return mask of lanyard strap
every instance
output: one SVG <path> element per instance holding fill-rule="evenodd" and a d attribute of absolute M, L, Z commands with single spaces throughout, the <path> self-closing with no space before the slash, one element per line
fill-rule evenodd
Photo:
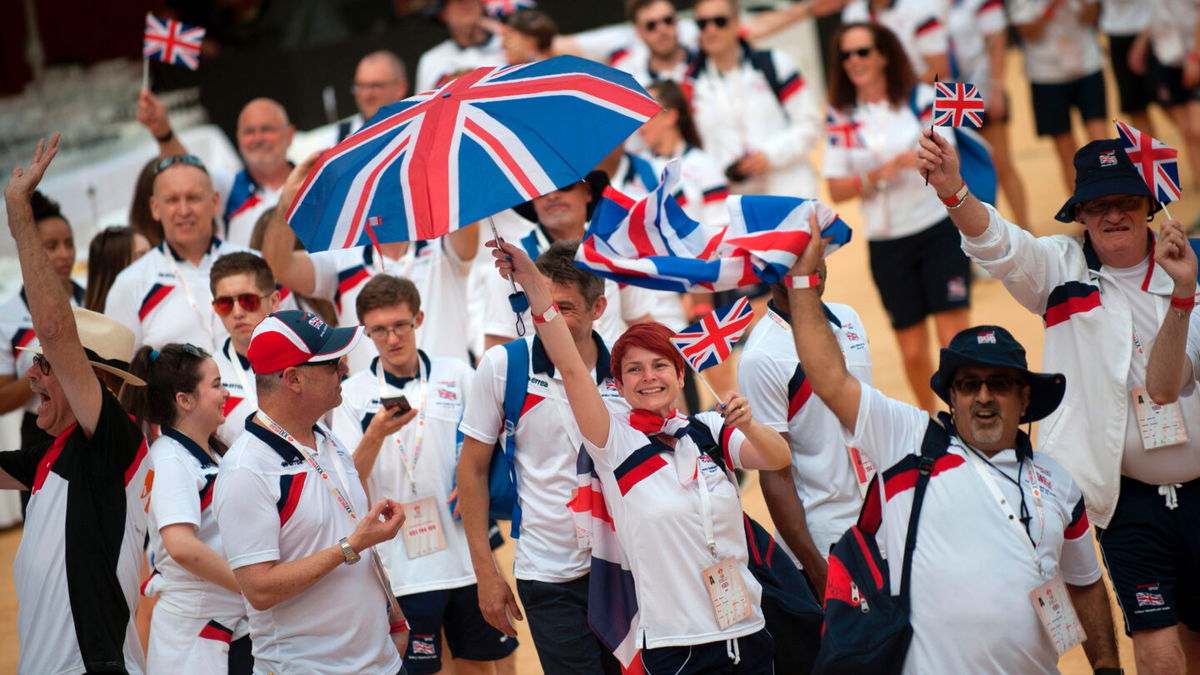
<path fill-rule="evenodd" d="M 402 463 L 409 478 L 413 494 L 416 495 L 416 470 L 422 447 L 425 428 L 427 375 L 424 371 L 422 359 L 418 353 L 418 367 L 419 387 L 417 415 L 412 451 L 407 453 L 399 430 L 391 436 L 401 456 Z M 385 381 L 384 366 L 381 358 L 376 365 L 380 399 L 387 394 L 387 386 Z"/>
<path fill-rule="evenodd" d="M 705 480 L 699 469 L 699 456 L 697 462 L 696 470 L 697 474 L 695 482 L 700 495 L 701 509 L 701 515 L 707 547 L 714 559 L 717 559 L 715 536 L 711 502 L 711 497 Z M 679 461 L 679 456 L 676 451 L 675 461 Z M 678 439 L 677 444 L 681 443 L 683 439 Z"/>
<path fill-rule="evenodd" d="M 329 452 L 330 460 L 334 467 L 341 485 L 340 487 L 331 483 L 328 472 L 321 465 L 311 453 L 288 432 L 275 422 L 264 411 L 260 410 L 256 413 L 259 420 L 271 431 L 294 447 L 318 474 L 329 486 L 334 498 L 347 514 L 351 520 L 357 520 L 358 517 L 348 496 L 349 489 L 342 464 L 338 458 L 336 448 Z"/>
<path fill-rule="evenodd" d="M 1031 532 L 1027 531 L 1014 513 L 1008 500 L 1004 497 L 987 468 L 980 465 L 986 462 L 990 467 L 999 471 L 999 468 L 978 456 L 972 448 L 967 448 L 966 454 L 969 462 L 984 482 L 992 496 L 1006 517 L 1006 522 L 1024 544 L 1040 576 L 1044 576 L 1043 567 Z M 1039 520 L 1039 537 L 1044 531 L 1044 517 L 1040 490 L 1033 476 L 1032 466 L 1033 462 L 1030 460 L 1026 470 Z M 1023 500 L 1024 492 L 1020 482 L 1022 461 L 1018 463 L 1018 477 L 1015 482 Z"/>
<path fill-rule="evenodd" d="M 212 343 L 211 316 L 201 312 L 193 294 L 182 273 L 172 252 L 168 252 L 166 257 L 170 265 L 171 274 L 174 276 L 185 295 L 187 301 L 200 320 L 199 322 Z"/>
<path fill-rule="evenodd" d="M 225 352 L 235 372 L 242 387 L 244 396 L 243 398 L 248 398 L 253 391 L 256 397 L 256 392 L 250 389 L 247 377 L 242 367 L 240 358 L 233 347 L 231 339 L 227 343 Z"/>

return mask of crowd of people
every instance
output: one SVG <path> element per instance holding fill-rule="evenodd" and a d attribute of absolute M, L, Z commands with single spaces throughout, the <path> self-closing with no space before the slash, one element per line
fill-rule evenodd
<path fill-rule="evenodd" d="M 3 192 L 24 286 L 0 311 L 0 411 L 24 410 L 19 449 L 0 453 L 0 487 L 31 493 L 14 569 L 21 673 L 131 672 L 516 673 L 516 650 L 533 648 L 545 674 L 621 673 L 620 650 L 597 624 L 597 597 L 622 570 L 592 554 L 599 538 L 581 514 L 610 526 L 631 577 L 632 634 L 644 673 L 783 673 L 780 645 L 799 640 L 774 624 L 747 540 L 738 473 L 755 470 L 781 546 L 818 597 L 870 610 L 843 561 L 829 557 L 846 535 L 870 530 L 890 565 L 874 574 L 904 600 L 911 631 L 903 673 L 1055 673 L 1062 652 L 1080 642 L 1095 673 L 1121 673 L 1112 608 L 1092 528 L 1141 673 L 1188 673 L 1200 660 L 1200 338 L 1196 248 L 1141 177 L 1120 142 L 1106 137 L 1100 32 L 1105 33 L 1125 119 L 1151 133 L 1146 105 L 1159 104 L 1184 137 L 1187 161 L 1200 166 L 1200 9 L 1190 0 L 974 0 L 815 0 L 748 16 L 735 0 L 696 0 L 686 21 L 670 0 L 626 0 L 629 44 L 558 34 L 554 19 L 535 8 L 489 18 L 481 0 L 443 0 L 435 8 L 450 37 L 424 54 L 414 72 L 418 92 L 433 89 L 476 67 L 524 64 L 570 50 L 629 72 L 663 108 L 583 179 L 496 215 L 497 240 L 477 222 L 436 239 L 307 252 L 285 219 L 318 154 L 293 164 L 287 155 L 295 132 L 282 105 L 264 97 L 247 102 L 236 122 L 242 171 L 222 175 L 187 150 L 155 94 L 141 91 L 137 118 L 159 147 L 139 179 L 127 226 L 104 229 L 88 245 L 86 289 L 71 279 L 77 255 L 71 224 L 38 185 L 57 152 L 57 137 L 40 143 Z M 784 280 L 713 294 L 675 294 L 606 281 L 574 265 L 576 248 L 606 187 L 638 199 L 653 191 L 670 161 L 682 174 L 675 200 L 698 223 L 725 226 L 730 193 L 815 198 L 823 180 L 833 201 L 860 200 L 872 276 L 895 333 L 916 407 L 874 389 L 868 334 L 855 308 L 822 300 L 828 273 L 816 224 Z M 1034 236 L 1026 191 L 1008 150 L 1004 64 L 1010 25 L 1020 37 L 1039 135 L 1051 137 L 1070 196 L 1054 218 L 1079 225 L 1077 235 Z M 758 318 L 734 360 L 705 372 L 720 398 L 705 411 L 670 336 L 692 320 L 741 296 L 750 298 Z M 960 134 L 930 125 L 934 79 L 965 79 L 982 90 L 995 185 L 973 184 Z M 975 264 L 1045 323 L 1044 373 L 1030 369 L 1023 346 L 1001 325 L 972 325 L 969 300 Z M 333 126 L 330 146 L 358 131 L 409 92 L 406 66 L 393 52 L 366 53 L 354 73 L 355 115 Z M 799 20 L 842 12 L 827 58 L 827 92 L 817 91 L 786 53 L 754 42 Z M 514 590 L 497 562 L 496 463 L 511 462 Z M 1077 149 L 1070 108 L 1079 109 L 1089 142 Z M 529 308 L 515 316 L 507 297 L 519 285 Z M 534 644 L 519 645 L 514 621 L 524 620 Z M 929 317 L 942 350 L 933 364 Z M 848 630 L 830 619 L 826 640 Z"/>

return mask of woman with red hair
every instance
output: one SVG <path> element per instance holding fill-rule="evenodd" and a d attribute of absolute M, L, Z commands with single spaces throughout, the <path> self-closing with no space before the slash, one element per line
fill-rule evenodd
<path fill-rule="evenodd" d="M 521 247 L 503 242 L 494 254 L 501 275 L 513 277 L 527 292 L 536 329 L 550 359 L 559 372 L 584 445 L 599 475 L 607 508 L 631 567 L 639 611 L 636 638 L 647 673 L 771 673 L 774 648 L 760 608 L 761 588 L 747 568 L 748 558 L 739 493 L 731 474 L 735 468 L 777 470 L 790 464 L 788 445 L 780 435 L 752 418 L 747 400 L 733 392 L 718 412 L 701 412 L 690 419 L 673 408 L 683 385 L 684 361 L 669 340 L 673 332 L 663 324 L 645 323 L 629 327 L 610 352 L 613 380 L 632 410 L 608 409 L 551 297 L 550 286 Z"/>

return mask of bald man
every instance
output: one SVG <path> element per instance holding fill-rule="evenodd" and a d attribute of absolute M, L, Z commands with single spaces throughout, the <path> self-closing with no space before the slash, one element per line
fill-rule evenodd
<path fill-rule="evenodd" d="M 401 100 L 406 96 L 408 89 L 408 80 L 404 62 L 393 52 L 386 50 L 378 50 L 363 57 L 356 68 L 352 90 L 358 111 L 356 115 L 339 122 L 337 126 L 337 143 L 362 128 L 375 114 L 381 108 Z"/>
<path fill-rule="evenodd" d="M 248 247 L 254 226 L 262 212 L 275 205 L 292 166 L 286 155 L 296 132 L 283 106 L 272 99 L 259 97 L 245 104 L 238 117 L 236 136 L 238 148 L 245 167 L 235 174 L 214 168 L 211 172 L 213 184 L 220 197 L 220 210 L 224 224 L 223 232 L 225 241 Z M 188 154 L 187 149 L 171 128 L 165 106 L 153 93 L 143 90 L 139 97 L 137 117 L 159 144 L 160 156 L 165 157 Z"/>

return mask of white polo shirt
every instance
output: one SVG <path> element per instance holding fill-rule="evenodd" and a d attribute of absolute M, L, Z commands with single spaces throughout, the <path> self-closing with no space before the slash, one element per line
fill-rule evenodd
<path fill-rule="evenodd" d="M 914 635 L 905 663 L 905 673 L 1057 673 L 1058 655 L 1031 602 L 1029 592 L 1060 573 L 1066 584 L 1082 586 L 1099 580 L 1101 572 L 1088 532 L 1089 526 L 1081 493 L 1068 472 L 1056 460 L 1036 452 L 1023 460 L 1019 471 L 1017 450 L 1004 450 L 991 457 L 992 468 L 973 465 L 957 436 L 946 454 L 936 462 L 923 504 L 912 571 L 911 618 Z M 888 552 L 904 551 L 918 458 L 929 417 L 924 411 L 890 398 L 863 384 L 856 431 L 846 431 L 846 443 L 862 449 L 880 469 L 884 504 L 879 537 Z M 994 483 L 1013 507 L 1022 501 L 1014 480 L 1019 478 L 1031 518 L 1029 527 L 1043 571 L 1040 575 L 1027 541 L 1020 540 L 982 478 L 981 471 L 990 471 Z M 889 566 L 891 588 L 898 593 L 902 568 L 900 555 L 892 555 Z M 1042 498 L 1040 516 L 1030 482 L 1036 479 Z"/>
<path fill-rule="evenodd" d="M 947 17 L 947 4 L 945 0 L 896 0 L 887 8 L 877 12 L 870 7 L 870 0 L 853 0 L 842 10 L 842 23 L 873 22 L 885 26 L 897 36 L 909 57 L 915 74 L 919 77 L 928 67 L 926 57 L 949 53 L 950 49 L 946 25 Z"/>
<path fill-rule="evenodd" d="M 158 583 L 159 606 L 166 606 L 175 614 L 199 619 L 214 620 L 232 626 L 227 620 L 243 617 L 246 612 L 242 596 L 204 579 L 187 570 L 171 557 L 162 541 L 161 528 L 176 524 L 187 524 L 194 527 L 197 540 L 224 559 L 225 553 L 212 509 L 213 489 L 219 465 L 194 441 L 173 428 L 163 426 L 161 435 L 151 446 L 149 455 L 154 477 L 150 499 L 149 522 L 150 547 L 153 569 L 161 578 Z"/>
<path fill-rule="evenodd" d="M 1051 19 L 1045 23 L 1041 36 L 1036 40 L 1026 40 L 1021 42 L 1027 78 L 1032 82 L 1039 84 L 1052 84 L 1067 83 L 1099 71 L 1103 65 L 1103 57 L 1098 43 L 1096 26 L 1082 24 L 1080 17 L 1086 4 L 1093 4 L 1098 0 L 1071 0 L 1059 4 Z M 1051 0 L 1014 0 L 1008 4 L 1010 21 L 1015 26 L 1033 23 L 1047 12 Z"/>
<path fill-rule="evenodd" d="M 610 53 L 608 57 L 608 65 L 628 73 L 642 86 L 646 87 L 657 81 L 671 81 L 682 84 L 686 76 L 688 65 L 694 55 L 691 50 L 686 51 L 685 55 L 675 67 L 669 70 L 658 71 L 651 68 L 649 63 L 650 57 L 649 49 L 640 41 L 636 45 L 620 48 Z M 694 29 L 695 23 L 688 22 Z"/>
<path fill-rule="evenodd" d="M 789 317 L 772 303 L 764 320 L 757 322 L 747 339 L 738 368 L 738 387 L 751 405 L 756 419 L 775 431 L 785 434 L 792 454 L 792 474 L 798 496 L 804 507 L 807 525 L 816 548 L 825 556 L 846 530 L 856 522 L 862 503 L 859 479 L 849 448 L 844 444 L 840 422 L 819 397 L 815 396 L 797 357 Z M 830 303 L 824 305 L 826 316 L 851 374 L 865 384 L 871 384 L 872 375 L 870 355 L 865 327 L 854 309 L 846 305 Z"/>
<path fill-rule="evenodd" d="M 362 517 L 370 508 L 349 451 L 321 424 L 314 426 L 318 448 L 306 450 L 327 470 L 328 482 L 319 475 L 294 447 L 251 419 L 246 421 L 246 430 L 225 456 L 215 486 L 214 508 L 227 558 L 233 569 L 264 562 L 288 562 L 304 558 L 330 547 L 353 532 L 355 525 L 330 492 L 334 485 L 347 491 L 355 513 Z M 299 594 L 264 611 L 247 605 L 256 672 L 321 672 L 394 674 L 401 668 L 401 658 L 390 638 L 386 599 L 373 570 L 372 550 L 362 550 L 359 564 L 341 565 Z M 343 489 L 334 464 L 340 462 L 348 484 Z"/>
<path fill-rule="evenodd" d="M 918 84 L 916 106 L 922 117 L 914 113 L 908 98 L 898 105 L 893 105 L 885 100 L 877 103 L 859 103 L 848 115 L 851 121 L 858 124 L 858 140 L 853 147 L 830 144 L 827 137 L 824 158 L 824 177 L 829 178 L 848 178 L 865 174 L 901 154 L 915 148 L 921 133 L 930 123 L 934 94 L 933 88 L 924 84 Z M 946 211 L 935 192 L 926 187 L 920 174 L 913 170 L 901 170 L 885 187 L 860 200 L 866 227 L 867 239 L 873 241 L 894 239 L 915 234 L 946 218 Z M 954 131 L 948 127 L 936 127 L 936 132 L 955 146 Z"/>
<path fill-rule="evenodd" d="M 955 81 L 973 83 L 987 101 L 993 84 L 991 80 L 990 59 L 986 43 L 987 38 L 1006 29 L 1007 23 L 1003 0 L 960 0 L 951 4 L 946 16 L 951 48 L 957 73 Z"/>
<path fill-rule="evenodd" d="M 422 54 L 418 63 L 415 82 L 415 92 L 420 93 L 434 89 L 443 84 L 445 79 L 460 71 L 478 68 L 505 65 L 506 60 L 500 36 L 491 33 L 483 44 L 462 47 L 452 39 L 447 39 Z"/>
<path fill-rule="evenodd" d="M 231 343 L 231 339 L 227 338 L 222 347 L 212 355 L 218 367 L 222 383 L 229 393 L 224 410 L 226 421 L 217 429 L 217 435 L 227 446 L 231 446 L 244 431 L 246 418 L 257 410 L 257 400 L 255 374 L 247 358 L 238 354 Z"/>
<path fill-rule="evenodd" d="M 616 341 L 634 320 L 655 313 L 659 292 L 632 286 L 621 286 L 610 280 L 604 279 L 604 296 L 607 300 L 607 308 L 595 324 L 596 331 L 610 344 Z M 485 335 L 492 335 L 510 339 L 517 339 L 516 314 L 512 311 L 508 297 L 513 291 L 509 281 L 499 276 L 493 267 L 490 274 L 484 277 L 486 298 L 483 328 Z M 519 243 L 533 259 L 548 249 L 553 241 L 540 225 L 536 225 Z M 520 316 L 526 329 L 525 336 L 533 334 L 532 314 L 527 310 Z"/>
<path fill-rule="evenodd" d="M 225 241 L 249 248 L 254 229 L 261 214 L 277 205 L 283 186 L 275 188 L 259 185 L 245 168 L 235 173 L 215 168 L 211 172 L 213 185 L 220 195 L 221 214 L 225 225 L 224 237 Z"/>
<path fill-rule="evenodd" d="M 433 497 L 446 546 L 443 550 L 418 557 L 410 557 L 402 533 L 392 540 L 376 546 L 391 578 L 393 592 L 397 597 L 429 591 L 464 587 L 476 583 L 462 522 L 452 517 L 447 501 L 455 485 L 455 473 L 460 446 L 458 427 L 473 370 L 464 361 L 442 357 L 430 358 L 420 351 L 419 377 L 402 378 L 383 371 L 377 357 L 368 368 L 348 378 L 342 385 L 343 403 L 333 413 L 333 430 L 338 439 L 355 451 L 368 425 L 381 408 L 380 397 L 405 396 L 411 406 L 421 412 L 398 432 L 385 439 L 366 483 L 372 500 L 389 497 L 403 504 L 427 497 Z"/>
<path fill-rule="evenodd" d="M 370 246 L 325 251 L 311 254 L 315 283 L 313 297 L 332 300 L 338 313 L 338 326 L 359 325 L 355 304 L 363 286 L 378 273 L 411 279 L 420 293 L 424 322 L 416 334 L 418 347 L 433 356 L 445 356 L 467 361 L 469 338 L 463 309 L 467 304 L 467 287 L 471 261 L 461 259 L 445 237 L 436 240 L 412 242 L 399 260 L 381 256 Z M 362 340 L 349 356 L 348 364 L 352 373 L 368 368 L 377 351 L 372 340 Z"/>
<path fill-rule="evenodd" d="M 34 331 L 32 319 L 28 306 L 25 292 L 23 286 L 19 293 L 0 306 L 0 376 L 12 375 L 20 378 L 33 363 L 33 356 L 31 352 L 18 350 L 19 347 L 33 347 L 39 344 Z M 70 302 L 72 307 L 79 307 L 83 306 L 84 288 L 71 281 L 72 292 Z M 22 408 L 27 412 L 35 413 L 40 400 L 29 392 L 29 398 Z"/>
<path fill-rule="evenodd" d="M 157 348 L 169 343 L 190 343 L 214 354 L 229 334 L 211 306 L 210 275 L 211 266 L 217 258 L 230 253 L 251 250 L 214 237 L 198 265 L 180 257 L 166 240 L 153 248 L 118 274 L 108 294 L 104 313 L 118 320 L 133 331 L 135 338 L 134 352 L 144 344 Z"/>
<path fill-rule="evenodd" d="M 514 575 L 517 579 L 555 583 L 567 582 L 587 574 L 590 569 L 590 550 L 579 547 L 571 513 L 567 506 L 578 484 L 576 462 L 582 438 L 568 404 L 560 375 L 553 366 L 536 336 L 523 338 L 530 351 L 530 375 L 526 390 L 525 409 L 516 426 L 516 481 L 522 516 L 520 535 L 515 542 Z M 503 405 L 507 373 L 507 352 L 502 345 L 486 351 L 475 374 L 461 426 L 462 433 L 486 444 L 496 443 L 504 423 Z M 619 408 L 628 407 L 617 391 L 610 374 L 609 350 L 600 336 L 594 332 L 593 337 L 599 351 L 594 374 L 601 396 Z"/>
<path fill-rule="evenodd" d="M 748 555 L 742 510 L 737 487 L 720 467 L 700 452 L 691 437 L 680 438 L 673 450 L 629 425 L 627 408 L 609 406 L 610 422 L 607 446 L 600 448 L 584 439 L 584 444 L 595 465 L 618 538 L 631 566 L 638 602 L 639 620 L 637 644 L 652 648 L 692 645 L 744 637 L 766 626 L 760 607 L 761 587 L 748 568 Z M 734 557 L 753 608 L 752 615 L 722 630 L 718 625 L 701 571 L 728 557 Z M 725 428 L 719 413 L 702 411 L 692 419 L 706 425 L 721 448 L 728 469 L 743 468 L 739 452 L 745 437 L 739 431 Z M 706 540 L 700 489 L 709 491 L 716 556 L 709 551 Z M 698 477 L 683 486 L 680 477 L 684 474 Z"/>

